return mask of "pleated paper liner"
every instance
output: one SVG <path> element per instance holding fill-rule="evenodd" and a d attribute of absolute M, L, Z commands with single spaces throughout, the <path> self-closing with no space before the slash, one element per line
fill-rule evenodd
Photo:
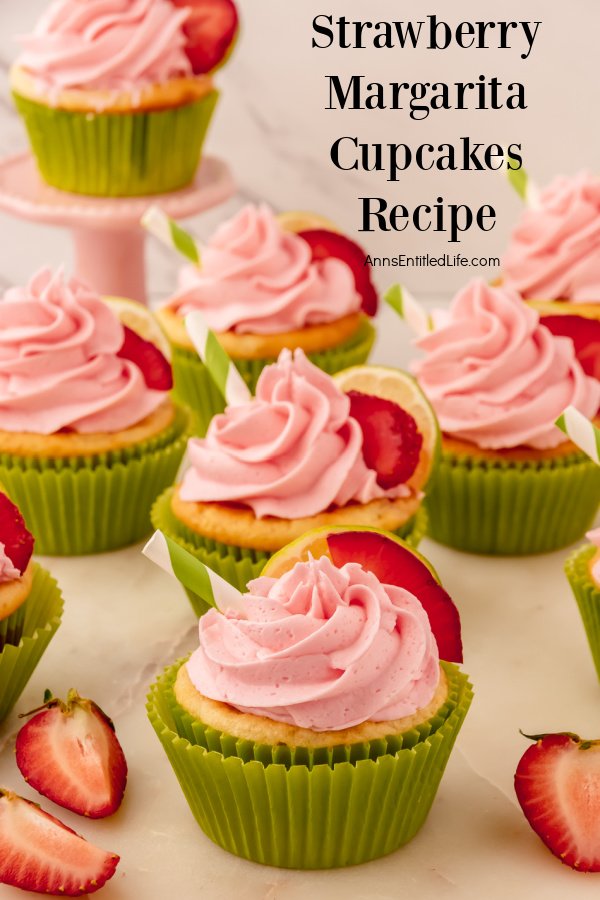
<path fill-rule="evenodd" d="M 580 539 L 593 521 L 600 501 L 600 469 L 582 453 L 576 452 L 563 458 L 533 462 L 499 462 L 443 452 L 434 481 L 425 501 L 429 518 L 428 535 L 437 541 L 457 549 L 474 553 L 502 555 L 525 555 L 552 551 L 569 545 Z"/>
<path fill-rule="evenodd" d="M 60 624 L 63 608 L 63 601 L 61 593 L 55 581 L 45 569 L 35 564 L 31 592 L 23 605 L 24 615 L 21 638 L 18 644 L 6 643 L 0 653 L 0 721 L 4 720 L 13 707 L 25 687 L 45 650 Z"/>
<path fill-rule="evenodd" d="M 174 423 L 155 437 L 125 449 L 95 456 L 58 459 L 38 457 L 28 458 L 0 453 L 0 479 L 12 500 L 19 506 L 28 527 L 36 539 L 36 552 L 45 555 L 76 555 L 102 552 L 126 546 L 147 536 L 151 532 L 150 509 L 157 496 L 174 481 L 186 447 L 188 415 L 179 409 Z"/>
<path fill-rule="evenodd" d="M 198 824 L 210 839 L 233 854 L 264 864 L 289 868 L 314 869 L 355 865 L 386 855 L 411 840 L 425 821 L 436 794 L 443 772 L 473 696 L 467 677 L 451 664 L 443 664 L 451 687 L 448 701 L 426 727 L 352 749 L 343 747 L 325 751 L 258 746 L 211 730 L 194 721 L 175 702 L 173 685 L 180 662 L 166 670 L 151 689 L 147 705 L 149 718 L 164 748 Z"/>
<path fill-rule="evenodd" d="M 174 488 L 168 488 L 157 500 L 152 509 L 151 519 L 154 528 L 159 529 L 207 566 L 212 569 L 240 591 L 245 591 L 248 582 L 259 576 L 271 554 L 265 551 L 259 551 L 226 544 L 206 538 L 189 528 L 172 513 L 171 504 Z M 411 546 L 416 548 L 427 531 L 427 514 L 422 506 L 417 513 L 395 532 Z M 210 608 L 198 595 L 185 588 L 187 595 L 196 616 L 200 617 Z"/>
<path fill-rule="evenodd" d="M 8 644 L 18 645 L 23 632 L 26 611 L 25 609 L 26 603 L 23 601 L 13 613 L 5 618 L 0 620 L 0 651 Z"/>
<path fill-rule="evenodd" d="M 218 98 L 218 93 L 214 91 L 197 101 L 161 110 L 120 113 L 98 113 L 70 111 L 38 103 L 17 94 L 13 95 L 18 110 L 24 120 L 33 152 L 43 179 L 50 185 L 62 190 L 81 194 L 110 197 L 148 195 L 173 191 L 184 187 L 193 180 L 200 158 L 202 147 Z"/>
<path fill-rule="evenodd" d="M 600 590 L 594 582 L 590 574 L 589 565 L 591 560 L 597 551 L 595 546 L 587 544 L 572 553 L 568 558 L 565 564 L 565 572 L 576 600 L 585 629 L 597 675 L 600 681 Z"/>
<path fill-rule="evenodd" d="M 174 383 L 174 396 L 181 402 L 189 407 L 194 414 L 193 432 L 200 436 L 204 435 L 213 416 L 223 411 L 226 405 L 223 398 L 196 352 L 172 345 L 173 356 L 172 360 Z M 366 318 L 352 337 L 338 346 L 322 352 L 308 354 L 308 358 L 316 365 L 327 373 L 332 374 L 352 366 L 362 364 L 368 360 L 375 338 L 375 329 Z M 277 360 L 273 357 L 257 360 L 234 359 L 235 364 L 253 393 L 263 368 Z"/>

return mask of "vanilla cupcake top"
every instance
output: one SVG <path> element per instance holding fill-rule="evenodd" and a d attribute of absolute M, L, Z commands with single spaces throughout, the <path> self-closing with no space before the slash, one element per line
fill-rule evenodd
<path fill-rule="evenodd" d="M 538 205 L 524 210 L 513 232 L 503 260 L 503 275 L 505 283 L 527 299 L 564 300 L 579 303 L 600 303 L 600 179 L 585 172 L 570 178 L 558 177 L 541 192 Z"/>
<path fill-rule="evenodd" d="M 202 312 L 209 327 L 217 333 L 229 331 L 240 333 L 275 334 L 333 321 L 360 310 L 361 302 L 350 265 L 337 257 L 313 261 L 311 247 L 299 235 L 283 229 L 270 207 L 248 205 L 231 219 L 220 226 L 202 252 L 201 266 L 185 266 L 180 273 L 179 289 L 165 306 L 183 316 L 195 310 Z"/>
<path fill-rule="evenodd" d="M 588 418 L 594 418 L 600 405 L 600 381 L 586 375 L 576 358 L 573 343 L 569 338 L 555 336 L 539 322 L 539 314 L 523 303 L 518 294 L 505 288 L 493 288 L 476 279 L 457 294 L 448 310 L 434 312 L 434 330 L 415 342 L 426 355 L 413 365 L 413 371 L 436 412 L 442 431 L 449 435 L 472 443 L 482 448 L 505 449 L 522 446 L 540 449 L 557 447 L 566 437 L 553 423 L 567 406 L 573 405 Z"/>
<path fill-rule="evenodd" d="M 201 694 L 245 712 L 317 731 L 337 731 L 368 721 L 380 722 L 405 717 L 430 704 L 439 682 L 439 653 L 428 617 L 419 600 L 406 589 L 380 582 L 376 576 L 352 561 L 338 568 L 326 557 L 299 563 L 279 580 L 264 576 L 249 582 L 243 613 L 222 614 L 213 608 L 199 620 L 199 646 L 186 665 L 190 680 Z"/>
<path fill-rule="evenodd" d="M 167 0 L 54 0 L 31 33 L 18 38 L 23 50 L 16 64 L 34 76 L 40 88 L 51 91 L 77 88 L 116 91 L 129 91 L 155 84 L 161 84 L 173 78 L 192 75 L 192 67 L 185 52 L 186 38 L 182 28 L 189 15 L 189 8 L 179 8 Z"/>
<path fill-rule="evenodd" d="M 167 391 L 148 389 L 142 371 L 135 362 L 118 355 L 124 344 L 125 330 L 113 311 L 89 288 L 74 278 L 67 279 L 61 268 L 56 273 L 44 268 L 34 276 L 26 286 L 8 289 L 0 301 L 0 431 L 46 434 L 67 430 L 83 433 L 114 432 L 129 428 L 157 409 L 167 396 Z"/>
<path fill-rule="evenodd" d="M 257 517 L 272 516 L 295 519 L 318 514 L 332 506 L 344 506 L 351 502 L 367 503 L 375 498 L 411 496 L 411 488 L 402 484 L 386 490 L 377 483 L 377 472 L 367 466 L 363 456 L 363 435 L 360 424 L 350 414 L 350 399 L 338 388 L 333 379 L 310 362 L 301 350 L 283 350 L 276 364 L 265 367 L 258 380 L 255 398 L 243 406 L 228 407 L 225 413 L 213 417 L 205 439 L 190 439 L 188 446 L 189 467 L 183 478 L 180 494 L 182 500 L 196 502 L 239 502 L 251 508 Z"/>

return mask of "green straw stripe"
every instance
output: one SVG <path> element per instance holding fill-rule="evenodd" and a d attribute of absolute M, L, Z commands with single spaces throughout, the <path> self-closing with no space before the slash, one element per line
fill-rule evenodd
<path fill-rule="evenodd" d="M 225 398 L 227 399 L 227 384 L 230 367 L 232 364 L 230 359 L 222 347 L 215 335 L 212 331 L 208 331 L 206 342 L 205 363 L 215 383 Z"/>
<path fill-rule="evenodd" d="M 196 265 L 200 264 L 200 255 L 194 240 L 189 233 L 182 228 L 174 221 L 169 218 L 169 225 L 173 246 L 183 255 Z"/>

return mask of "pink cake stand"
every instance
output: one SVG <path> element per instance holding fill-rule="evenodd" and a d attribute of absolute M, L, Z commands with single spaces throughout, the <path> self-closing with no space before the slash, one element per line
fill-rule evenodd
<path fill-rule="evenodd" d="M 235 187 L 229 168 L 222 160 L 211 156 L 204 157 L 194 181 L 189 187 L 173 193 L 131 198 L 100 198 L 62 192 L 45 184 L 39 175 L 32 154 L 26 152 L 0 160 L 0 210 L 30 221 L 70 228 L 73 236 L 77 274 L 102 294 L 128 297 L 146 303 L 144 246 L 145 232 L 140 226 L 140 219 L 147 208 L 156 202 L 173 219 L 186 218 L 221 204 L 234 193 Z"/>

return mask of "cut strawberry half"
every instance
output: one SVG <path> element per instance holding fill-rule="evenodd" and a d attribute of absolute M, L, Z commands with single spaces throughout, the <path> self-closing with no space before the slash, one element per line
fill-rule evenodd
<path fill-rule="evenodd" d="M 367 466 L 377 472 L 377 483 L 386 490 L 408 482 L 418 466 L 423 439 L 412 416 L 390 400 L 352 390 L 347 393 L 351 403 L 350 414 L 360 425 L 363 435 L 363 457 Z"/>
<path fill-rule="evenodd" d="M 565 864 L 575 869 L 590 872 L 600 872 L 600 741 L 582 741 L 577 735 L 564 733 L 533 736 L 535 744 L 528 749 L 519 762 L 515 776 L 515 788 L 518 800 L 529 823 L 547 847 Z"/>
<path fill-rule="evenodd" d="M 137 333 L 127 326 L 123 326 L 124 332 L 124 342 L 118 354 L 120 358 L 131 361 L 136 364 L 141 371 L 148 388 L 160 391 L 169 391 L 173 385 L 172 372 L 170 364 L 155 344 L 140 337 Z"/>
<path fill-rule="evenodd" d="M 45 812 L 37 805 L 6 790 L 0 789 L 0 883 L 39 893 L 62 896 L 79 896 L 97 891 L 113 876 L 120 858 L 91 844 L 57 819 Z"/>
<path fill-rule="evenodd" d="M 23 518 L 16 505 L 12 503 L 6 495 L 0 492 L 0 541 L 4 546 L 4 551 L 14 566 L 21 574 L 25 571 L 33 553 L 34 539 L 26 526 Z"/>
<path fill-rule="evenodd" d="M 94 818 L 106 817 L 114 813 L 122 801 L 127 779 L 127 767 L 123 751 L 115 734 L 113 723 L 93 701 L 81 698 L 75 691 L 70 691 L 66 702 L 51 697 L 20 730 L 16 740 L 16 762 L 26 781 L 36 790 L 56 803 L 78 814 Z"/>
<path fill-rule="evenodd" d="M 326 539 L 332 561 L 338 568 L 349 562 L 359 563 L 365 570 L 373 573 L 382 583 L 395 585 L 404 588 L 418 598 L 428 615 L 432 631 L 436 639 L 440 658 L 450 662 L 463 662 L 460 618 L 456 606 L 422 559 L 400 542 L 376 531 L 341 529 L 329 533 Z"/>
<path fill-rule="evenodd" d="M 224 61 L 233 45 L 239 28 L 239 19 L 234 0 L 170 0 L 176 7 L 189 7 L 191 12 L 183 27 L 184 32 L 187 38 L 186 53 L 191 63 L 194 73 L 198 75 L 211 72 Z"/>
<path fill-rule="evenodd" d="M 541 317 L 540 322 L 556 335 L 569 337 L 573 340 L 576 355 L 582 367 L 587 374 L 600 380 L 600 321 L 581 316 L 564 314 L 566 315 L 546 316 Z"/>
<path fill-rule="evenodd" d="M 332 258 L 338 258 L 345 262 L 350 268 L 353 274 L 357 293 L 362 297 L 362 309 L 368 316 L 375 316 L 378 308 L 378 298 L 376 290 L 371 279 L 371 265 L 366 263 L 366 254 L 361 247 L 344 235 L 323 229 L 300 231 L 297 235 L 307 242 L 311 248 L 313 260 L 317 261 Z"/>

